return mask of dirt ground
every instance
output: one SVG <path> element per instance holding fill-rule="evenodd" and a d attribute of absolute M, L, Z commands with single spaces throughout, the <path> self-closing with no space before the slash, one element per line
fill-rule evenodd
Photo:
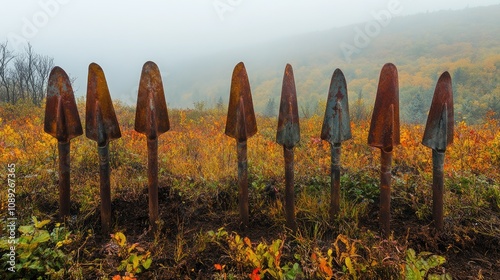
<path fill-rule="evenodd" d="M 230 195 L 222 193 L 209 197 L 200 197 L 195 201 L 187 201 L 181 196 L 167 187 L 160 187 L 159 192 L 160 218 L 164 223 L 160 230 L 160 239 L 165 241 L 155 245 L 150 242 L 154 238 L 152 231 L 148 230 L 147 189 L 137 198 L 126 199 L 127 196 L 119 196 L 112 203 L 114 227 L 124 233 L 131 242 L 138 242 L 144 247 L 157 253 L 150 269 L 138 275 L 138 279 L 179 279 L 180 274 L 184 279 L 210 279 L 215 272 L 213 263 L 225 263 L 224 252 L 216 246 L 208 248 L 200 254 L 195 250 L 187 250 L 182 262 L 176 261 L 172 256 L 176 238 L 180 233 L 187 242 L 186 248 L 197 245 L 191 243 L 198 234 L 223 227 L 229 232 L 234 231 L 255 241 L 263 240 L 270 241 L 280 237 L 283 232 L 283 227 L 275 224 L 270 217 L 253 215 L 250 222 L 251 226 L 248 230 L 239 225 L 239 217 L 227 209 L 231 204 Z M 444 256 L 447 261 L 443 266 L 446 272 L 451 273 L 454 279 L 500 279 L 500 237 L 484 236 L 475 232 L 473 225 L 463 225 L 462 232 L 450 231 L 451 225 L 445 225 L 444 234 L 436 234 L 432 227 L 416 220 L 411 214 L 400 211 L 392 217 L 391 227 L 394 232 L 394 238 L 398 243 L 405 244 L 418 252 L 427 251 Z M 88 229 L 92 228 L 96 233 L 83 244 L 77 244 L 80 253 L 78 262 L 83 263 L 91 263 L 97 259 L 108 259 L 109 255 L 105 248 L 110 240 L 109 236 L 100 235 L 99 208 L 82 219 L 77 226 Z M 372 207 L 369 218 L 360 222 L 367 230 L 378 231 L 378 208 Z M 85 274 L 92 278 L 100 277 L 99 271 L 89 267 L 84 269 Z M 324 238 L 333 240 L 324 240 L 325 244 L 330 244 L 335 238 L 335 234 L 326 232 Z M 106 265 L 111 268 L 119 266 L 110 259 Z M 43 209 L 49 211 L 57 211 L 57 209 Z"/>

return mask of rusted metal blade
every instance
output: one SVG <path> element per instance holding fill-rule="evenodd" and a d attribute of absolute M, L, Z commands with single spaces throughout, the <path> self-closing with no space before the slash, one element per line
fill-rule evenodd
<path fill-rule="evenodd" d="M 91 63 L 89 66 L 87 91 L 86 110 L 86 127 L 85 129 L 87 137 L 97 142 L 99 147 L 103 147 L 110 141 L 121 137 L 121 133 L 112 102 L 107 84 L 104 73 L 101 67 L 95 63 Z"/>
<path fill-rule="evenodd" d="M 83 134 L 83 131 L 75 100 L 73 91 L 69 77 L 64 70 L 56 66 L 51 71 L 49 77 L 47 88 L 47 94 L 44 125 L 44 131 L 54 137 L 60 142 L 66 142 L 72 139 Z"/>
<path fill-rule="evenodd" d="M 454 128 L 454 119 L 453 100 L 452 83 L 450 75 L 448 72 L 444 72 L 439 79 L 436 86 L 424 133 L 422 144 L 432 149 L 443 152 L 445 151 L 447 146 L 453 142 Z"/>
<path fill-rule="evenodd" d="M 86 109 L 86 136 L 91 139 L 97 142 L 98 148 L 100 171 L 100 187 L 101 209 L 101 222 L 103 234 L 109 234 L 111 227 L 111 202 L 110 179 L 109 152 L 109 141 L 122 137 L 112 102 L 104 73 L 101 67 L 94 63 L 89 64 Z"/>
<path fill-rule="evenodd" d="M 61 218 L 69 217 L 70 211 L 70 141 L 71 139 L 83 134 L 81 123 L 69 77 L 61 67 L 54 67 L 50 72 L 47 88 L 47 97 L 45 113 L 44 127 L 44 131 L 54 137 L 58 140 L 59 168 L 58 173 L 59 181 L 58 185 L 59 191 L 59 210 Z"/>
<path fill-rule="evenodd" d="M 392 63 L 388 63 L 383 66 L 380 75 L 378 89 L 373 113 L 368 138 L 368 144 L 381 149 L 380 196 L 380 211 L 379 216 L 382 233 L 385 238 L 388 238 L 390 234 L 390 228 L 391 176 L 392 154 L 393 147 L 400 144 L 399 99 L 399 90 L 397 69 Z"/>
<path fill-rule="evenodd" d="M 386 151 L 391 151 L 394 146 L 400 144 L 400 132 L 399 109 L 399 90 L 397 69 L 395 65 L 391 63 L 386 63 L 381 70 L 376 98 L 368 138 L 368 144 Z"/>
<path fill-rule="evenodd" d="M 144 64 L 142 71 L 139 88 L 136 111 L 135 126 L 135 130 L 140 133 L 145 134 L 150 139 L 154 139 L 170 129 L 168 114 L 160 71 L 158 67 L 154 62 L 149 61 Z"/>
<path fill-rule="evenodd" d="M 225 134 L 235 139 L 239 142 L 246 140 L 257 133 L 257 128 L 250 87 L 247 73 L 243 62 L 239 62 L 235 67 L 233 71 L 230 93 L 230 97 L 227 118 L 225 132 Z"/>
<path fill-rule="evenodd" d="M 161 77 L 159 69 L 155 63 L 148 61 L 143 66 L 139 88 L 136 112 L 135 129 L 137 132 L 145 134 L 147 138 L 148 156 L 148 186 L 149 208 L 149 218 L 152 229 L 157 230 L 156 223 L 159 217 L 158 196 L 158 136 L 170 129 L 168 114 Z"/>
<path fill-rule="evenodd" d="M 279 113 L 276 141 L 279 144 L 289 149 L 293 148 L 300 140 L 300 134 L 299 119 L 295 84 L 292 66 L 287 63 L 283 78 L 282 89 Z"/>
<path fill-rule="evenodd" d="M 440 77 L 437 83 L 428 117 L 423 139 L 422 144 L 432 149 L 433 171 L 433 214 L 434 224 L 437 230 L 443 230 L 444 224 L 443 204 L 444 190 L 444 161 L 446 148 L 453 142 L 454 126 L 453 95 L 451 77 L 448 72 L 444 72 Z"/>
<path fill-rule="evenodd" d="M 345 77 L 340 69 L 336 69 L 333 74 L 330 85 L 327 102 L 321 135 L 321 139 L 325 140 L 333 144 L 339 143 L 352 138 L 350 123 L 347 87 Z"/>
<path fill-rule="evenodd" d="M 286 226 L 294 232 L 297 230 L 297 225 L 295 215 L 294 174 L 294 153 L 293 148 L 300 140 L 300 132 L 298 111 L 296 91 L 292 66 L 287 64 L 284 72 L 281 97 L 277 131 L 276 142 L 284 147 L 285 173 L 285 200 Z"/>

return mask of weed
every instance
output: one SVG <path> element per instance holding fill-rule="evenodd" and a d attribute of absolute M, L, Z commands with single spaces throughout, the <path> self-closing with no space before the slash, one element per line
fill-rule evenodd
<path fill-rule="evenodd" d="M 143 248 L 139 246 L 139 243 L 128 244 L 126 237 L 123 233 L 119 232 L 111 235 L 111 241 L 108 245 L 108 252 L 117 257 L 121 260 L 119 265 L 117 269 L 119 271 L 125 271 L 126 274 L 125 277 L 133 278 L 133 275 L 139 274 L 145 270 L 149 269 L 152 263 L 151 253 Z M 116 275 L 115 278 L 120 279 Z"/>
<path fill-rule="evenodd" d="M 422 252 L 417 255 L 414 250 L 410 248 L 406 253 L 405 278 L 409 280 L 431 279 L 436 280 L 440 279 L 445 280 L 451 280 L 452 278 L 450 274 L 446 273 L 439 274 L 437 273 L 429 273 L 430 270 L 440 266 L 446 262 L 446 259 L 442 256 L 432 254 L 428 252 Z"/>
<path fill-rule="evenodd" d="M 47 277 L 54 279 L 63 279 L 66 274 L 67 269 L 72 263 L 72 253 L 65 252 L 64 248 L 68 245 L 72 243 L 71 234 L 63 227 L 58 222 L 50 233 L 46 226 L 52 221 L 48 220 L 38 221 L 36 217 L 32 217 L 32 224 L 19 226 L 18 230 L 20 234 L 19 238 L 15 238 L 15 250 L 13 251 L 16 256 L 15 273 L 7 273 L 5 279 L 14 279 L 20 276 L 25 279 L 43 279 Z M 2 270 L 7 271 L 9 265 L 12 244 L 5 237 L 0 242 L 0 253 L 2 253 Z"/>

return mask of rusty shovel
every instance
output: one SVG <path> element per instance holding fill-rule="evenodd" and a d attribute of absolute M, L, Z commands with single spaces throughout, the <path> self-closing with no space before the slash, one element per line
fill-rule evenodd
<path fill-rule="evenodd" d="M 300 140 L 300 132 L 298 111 L 296 91 L 292 66 L 287 64 L 284 72 L 281 95 L 276 142 L 284 147 L 285 172 L 285 201 L 286 223 L 287 227 L 295 232 L 297 229 L 297 225 L 295 216 L 294 189 L 294 147 Z"/>
<path fill-rule="evenodd" d="M 381 169 L 380 178 L 381 182 L 380 191 L 380 221 L 382 233 L 385 238 L 388 238 L 390 234 L 390 213 L 391 191 L 391 177 L 392 151 L 395 146 L 400 144 L 399 100 L 399 94 L 398 75 L 396 66 L 392 63 L 388 63 L 383 66 L 380 75 L 377 92 L 368 138 L 368 145 L 381 149 Z"/>
<path fill-rule="evenodd" d="M 76 104 L 73 91 L 69 77 L 64 70 L 56 66 L 51 70 L 48 81 L 47 88 L 47 94 L 44 125 L 44 131 L 54 137 L 58 140 L 59 166 L 59 209 L 61 218 L 69 217 L 70 211 L 70 140 L 83 134 L 81 123 Z"/>
<path fill-rule="evenodd" d="M 143 65 L 140 81 L 136 111 L 135 126 L 135 130 L 140 133 L 145 134 L 147 138 L 148 158 L 148 185 L 149 207 L 149 218 L 151 226 L 155 229 L 159 214 L 158 201 L 158 136 L 168 131 L 170 127 L 162 80 L 158 66 L 154 62 L 148 61 Z"/>
<path fill-rule="evenodd" d="M 346 81 L 344 75 L 340 69 L 336 69 L 333 74 L 330 85 L 321 135 L 321 139 L 328 141 L 331 146 L 331 192 L 330 215 L 330 221 L 333 221 L 340 211 L 340 165 L 341 143 L 352 138 L 350 123 L 348 100 L 348 95 Z"/>
<path fill-rule="evenodd" d="M 444 187 L 443 183 L 444 173 L 443 175 L 445 153 L 447 146 L 453 142 L 454 128 L 453 93 L 451 78 L 449 72 L 444 72 L 440 77 L 436 86 L 427 121 L 422 142 L 422 144 L 432 149 L 433 171 L 433 218 L 436 229 L 443 230 L 443 199 Z"/>
<path fill-rule="evenodd" d="M 121 137 L 121 133 L 112 102 L 104 73 L 101 67 L 98 64 L 92 63 L 89 65 L 87 91 L 86 110 L 86 137 L 97 142 L 99 158 L 100 172 L 100 187 L 101 209 L 101 225 L 103 234 L 109 234 L 111 226 L 111 202 L 110 179 L 109 146 L 110 141 Z"/>
<path fill-rule="evenodd" d="M 225 132 L 228 136 L 236 139 L 237 143 L 238 173 L 239 195 L 239 209 L 241 221 L 244 227 L 248 227 L 249 219 L 248 184 L 247 139 L 256 134 L 257 128 L 249 82 L 247 73 L 243 62 L 239 62 L 235 67 L 233 71 L 231 83 L 229 104 Z"/>

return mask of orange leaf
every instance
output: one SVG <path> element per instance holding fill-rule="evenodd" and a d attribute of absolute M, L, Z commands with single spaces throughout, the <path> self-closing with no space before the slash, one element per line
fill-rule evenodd
<path fill-rule="evenodd" d="M 321 270 L 329 276 L 331 277 L 333 276 L 333 272 L 331 268 L 329 267 L 328 266 L 325 258 L 321 258 L 320 260 L 320 264 L 319 266 Z"/>
<path fill-rule="evenodd" d="M 254 269 L 250 275 L 250 279 L 253 280 L 261 280 L 260 275 L 258 274 L 260 270 L 260 268 L 258 267 Z"/>
<path fill-rule="evenodd" d="M 220 271 L 225 267 L 223 265 L 219 264 L 214 264 L 214 268 L 219 271 Z"/>
<path fill-rule="evenodd" d="M 311 258 L 314 262 L 315 261 L 317 260 L 317 256 L 316 253 L 313 252 L 311 256 Z"/>
<path fill-rule="evenodd" d="M 244 242 L 248 247 L 252 247 L 252 245 L 250 239 L 247 237 L 244 238 Z"/>

